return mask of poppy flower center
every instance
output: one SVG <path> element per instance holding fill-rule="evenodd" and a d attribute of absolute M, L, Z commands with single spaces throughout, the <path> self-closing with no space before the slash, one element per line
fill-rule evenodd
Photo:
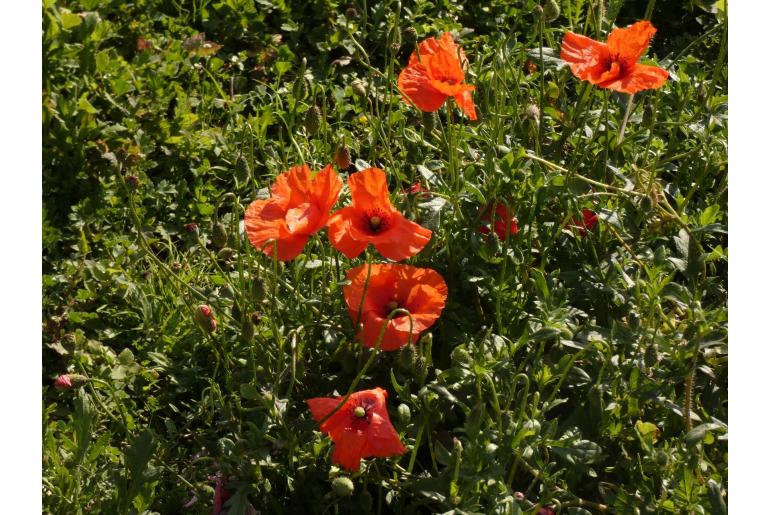
<path fill-rule="evenodd" d="M 399 308 L 399 305 L 397 301 L 393 300 L 390 300 L 385 306 L 389 313 Z"/>
<path fill-rule="evenodd" d="M 378 234 L 388 229 L 390 225 L 390 218 L 386 212 L 378 208 L 376 209 L 370 210 L 365 213 L 363 219 L 365 229 L 372 234 Z"/>
<path fill-rule="evenodd" d="M 366 416 L 366 409 L 361 406 L 359 406 L 355 408 L 354 412 L 354 416 L 358 418 L 362 418 Z"/>

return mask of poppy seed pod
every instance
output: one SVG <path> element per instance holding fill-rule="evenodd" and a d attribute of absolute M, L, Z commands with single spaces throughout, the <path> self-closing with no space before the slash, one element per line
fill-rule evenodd
<path fill-rule="evenodd" d="M 351 153 L 349 149 L 346 145 L 342 144 L 343 145 L 338 146 L 335 152 L 334 158 L 335 162 L 340 170 L 345 170 L 350 166 L 351 162 Z"/>
<path fill-rule="evenodd" d="M 232 259 L 235 255 L 235 250 L 228 247 L 224 247 L 217 252 L 217 258 L 222 261 L 228 261 Z"/>
<path fill-rule="evenodd" d="M 228 236 L 227 231 L 225 226 L 222 222 L 218 222 L 214 224 L 212 231 L 212 242 L 214 246 L 221 249 L 227 245 Z"/>
<path fill-rule="evenodd" d="M 547 0 L 543 8 L 543 12 L 544 20 L 548 22 L 554 21 L 559 17 L 560 13 L 560 9 L 559 5 L 556 0 Z"/>
<path fill-rule="evenodd" d="M 354 485 L 352 481 L 347 477 L 342 476 L 334 479 L 332 483 L 332 488 L 336 495 L 343 497 L 347 497 L 352 495 L 354 491 Z"/>
<path fill-rule="evenodd" d="M 317 133 L 320 128 L 321 122 L 321 114 L 320 110 L 317 106 L 313 105 L 306 112 L 304 122 L 305 127 L 308 133 L 312 135 Z"/>

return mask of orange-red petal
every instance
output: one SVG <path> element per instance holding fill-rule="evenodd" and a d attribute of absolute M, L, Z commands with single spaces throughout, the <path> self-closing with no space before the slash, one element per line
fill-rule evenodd
<path fill-rule="evenodd" d="M 342 188 L 342 182 L 330 163 L 320 171 L 312 180 L 310 190 L 310 195 L 314 200 L 322 215 L 319 221 L 319 230 L 326 222 Z"/>
<path fill-rule="evenodd" d="M 403 95 L 419 109 L 424 112 L 433 112 L 437 110 L 441 107 L 448 97 L 436 89 L 433 85 L 427 70 L 423 64 L 419 63 L 415 63 L 404 68 L 399 75 L 397 83 L 399 89 Z"/>
<path fill-rule="evenodd" d="M 352 237 L 352 219 L 357 213 L 356 209 L 352 206 L 348 206 L 339 210 L 332 215 L 328 222 L 328 237 L 333 247 L 350 259 L 357 257 L 365 250 L 369 243 L 367 240 L 356 239 Z"/>
<path fill-rule="evenodd" d="M 353 204 L 360 206 L 366 209 L 378 208 L 386 210 L 392 209 L 390 201 L 386 175 L 384 171 L 378 168 L 369 168 L 353 174 L 348 179 L 348 184 L 350 191 Z"/>
<path fill-rule="evenodd" d="M 649 21 L 644 20 L 635 23 L 626 28 L 617 28 L 612 31 L 608 37 L 607 45 L 611 53 L 617 54 L 622 61 L 628 64 L 636 63 L 648 46 L 651 39 L 657 30 Z"/>
<path fill-rule="evenodd" d="M 669 74 L 665 69 L 655 66 L 636 64 L 628 73 L 619 79 L 600 84 L 603 87 L 624 93 L 633 94 L 643 90 L 652 89 L 657 89 L 663 86 L 668 78 Z"/>
<path fill-rule="evenodd" d="M 401 214 L 394 211 L 391 215 L 392 228 L 373 239 L 373 243 L 379 252 L 385 257 L 394 261 L 400 261 L 413 256 L 420 252 L 427 244 L 431 240 L 432 231 L 423 227 L 416 223 L 407 219 Z"/>
<path fill-rule="evenodd" d="M 602 63 L 609 55 L 609 51 L 606 45 L 590 38 L 573 32 L 567 32 L 564 36 L 561 47 L 561 58 L 569 64 L 572 71 L 578 79 L 588 80 L 595 79 L 595 77 L 603 71 Z"/>
<path fill-rule="evenodd" d="M 467 89 L 454 96 L 456 102 L 458 106 L 466 115 L 471 120 L 475 121 L 477 117 L 475 105 L 472 99 L 471 89 Z"/>
<path fill-rule="evenodd" d="M 439 317 L 444 307 L 448 292 L 446 284 L 440 274 L 434 270 L 396 264 L 382 264 L 380 265 L 362 265 L 348 271 L 347 276 L 351 283 L 342 288 L 352 321 L 360 318 L 362 329 L 358 331 L 358 337 L 365 346 L 372 348 L 376 347 L 383 325 L 387 323 L 380 346 L 381 350 L 396 350 L 407 344 L 410 338 L 410 316 L 399 315 L 387 322 L 390 307 L 386 307 L 389 301 L 394 301 L 411 314 L 411 341 L 416 342 L 422 332 L 432 326 Z M 368 266 L 371 266 L 370 278 L 365 294 L 365 300 L 362 306 L 361 299 L 364 293 Z"/>

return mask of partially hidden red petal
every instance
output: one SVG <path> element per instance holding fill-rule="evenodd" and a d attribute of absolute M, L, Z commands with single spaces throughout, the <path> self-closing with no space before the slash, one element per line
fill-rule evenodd
<path fill-rule="evenodd" d="M 456 102 L 458 106 L 466 115 L 469 119 L 473 121 L 477 120 L 477 116 L 475 106 L 472 97 L 471 90 L 468 89 L 454 96 Z"/>

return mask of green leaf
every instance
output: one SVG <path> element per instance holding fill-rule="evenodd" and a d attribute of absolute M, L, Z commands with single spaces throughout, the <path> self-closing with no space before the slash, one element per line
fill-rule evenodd
<path fill-rule="evenodd" d="M 591 441 L 585 440 L 578 440 L 569 447 L 555 446 L 551 446 L 552 452 L 572 465 L 581 465 L 594 463 L 601 453 L 601 447 L 597 444 Z"/>
<path fill-rule="evenodd" d="M 83 22 L 82 17 L 77 14 L 69 12 L 61 12 L 61 19 L 62 27 L 66 30 L 79 26 Z"/>

